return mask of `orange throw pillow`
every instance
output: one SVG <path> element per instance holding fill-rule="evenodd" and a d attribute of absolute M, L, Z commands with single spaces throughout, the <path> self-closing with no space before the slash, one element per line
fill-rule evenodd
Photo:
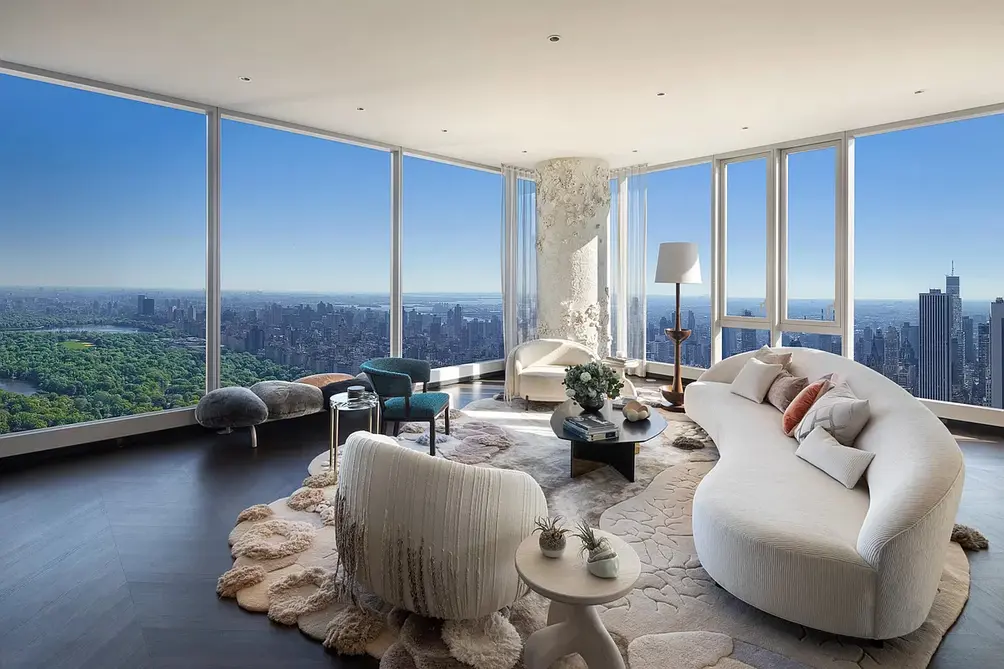
<path fill-rule="evenodd" d="M 782 427 L 785 434 L 791 436 L 796 428 L 815 401 L 825 393 L 832 386 L 829 378 L 822 378 L 806 386 L 792 401 L 784 412 L 782 419 Z"/>

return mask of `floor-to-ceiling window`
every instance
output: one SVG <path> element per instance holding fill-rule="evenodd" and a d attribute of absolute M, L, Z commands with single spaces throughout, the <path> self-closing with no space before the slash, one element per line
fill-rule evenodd
<path fill-rule="evenodd" d="M 200 398 L 205 386 L 206 127 L 203 114 L 0 74 L 0 434 L 191 406 Z"/>
<path fill-rule="evenodd" d="M 221 135 L 221 385 L 249 385 L 264 379 L 291 380 L 310 373 L 331 372 L 356 373 L 364 360 L 390 354 L 390 154 L 383 151 L 224 118 Z"/>
<path fill-rule="evenodd" d="M 681 364 L 703 368 L 710 367 L 712 330 L 710 297 L 711 243 L 711 190 L 712 168 L 710 163 L 650 172 L 647 178 L 647 238 L 648 252 L 646 357 L 653 362 L 674 363 L 675 346 L 665 335 L 665 329 L 675 327 L 675 284 L 654 284 L 659 244 L 663 242 L 692 242 L 697 244 L 703 283 L 681 285 L 681 328 L 692 330 L 691 335 L 681 346 Z"/>
<path fill-rule="evenodd" d="M 503 358 L 501 275 L 501 222 L 502 178 L 500 174 L 406 155 L 403 170 L 403 356 L 429 361 L 434 368 Z"/>
<path fill-rule="evenodd" d="M 982 406 L 994 406 L 994 388 L 1004 384 L 1004 366 L 992 354 L 993 336 L 1004 337 L 1004 308 L 994 308 L 997 296 L 1004 295 L 1004 266 L 1001 262 L 1004 230 L 1004 166 L 995 147 L 1004 147 L 1004 114 L 860 137 L 855 140 L 855 288 L 854 359 L 875 369 L 919 397 Z"/>
<path fill-rule="evenodd" d="M 837 252 L 841 229 L 838 219 L 838 191 L 843 192 L 839 185 L 841 146 L 839 140 L 823 144 L 800 146 L 779 152 L 779 248 L 778 259 L 779 323 L 782 345 L 807 347 L 837 354 L 842 354 L 842 338 L 839 319 L 843 317 L 838 292 Z"/>

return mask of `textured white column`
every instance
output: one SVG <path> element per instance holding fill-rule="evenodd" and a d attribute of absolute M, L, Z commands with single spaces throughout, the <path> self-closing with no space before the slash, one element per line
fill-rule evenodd
<path fill-rule="evenodd" d="M 610 204 L 609 167 L 604 160 L 586 158 L 560 158 L 537 164 L 537 299 L 538 337 L 543 338 L 558 338 L 576 341 L 603 355 L 609 354 L 609 291 L 598 292 L 599 256 L 608 253 L 602 229 L 606 225 Z"/>

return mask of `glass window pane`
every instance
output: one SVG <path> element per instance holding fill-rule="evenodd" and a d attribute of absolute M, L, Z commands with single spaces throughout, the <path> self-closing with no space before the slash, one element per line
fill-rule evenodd
<path fill-rule="evenodd" d="M 0 434 L 190 406 L 197 402 L 205 388 L 206 118 L 201 114 L 0 74 L 0 361 Z"/>
<path fill-rule="evenodd" d="M 710 163 L 649 173 L 648 178 L 647 206 L 648 210 L 648 256 L 647 359 L 658 362 L 673 363 L 675 355 L 674 343 L 666 338 L 665 329 L 675 327 L 675 284 L 658 284 L 654 282 L 659 244 L 674 241 L 695 242 L 698 246 L 703 283 L 681 285 L 681 328 L 691 329 L 691 335 L 681 346 L 681 364 L 703 368 L 709 367 L 711 358 L 710 264 L 711 188 L 712 168 Z"/>
<path fill-rule="evenodd" d="M 291 380 L 310 373 L 336 372 L 355 374 L 364 360 L 389 355 L 390 213 L 390 155 L 385 152 L 226 119 L 222 126 L 221 185 L 222 385 L 248 385 L 267 379 Z"/>
<path fill-rule="evenodd" d="M 767 162 L 765 158 L 729 163 L 724 166 L 725 176 L 723 181 L 726 197 L 725 209 L 727 254 L 726 261 L 726 315 L 739 316 L 748 315 L 766 317 L 766 280 L 767 234 L 766 212 L 767 198 Z"/>
<path fill-rule="evenodd" d="M 791 153 L 787 157 L 787 318 L 834 321 L 835 281 L 836 162 L 837 152 L 835 146 L 822 149 Z"/>
<path fill-rule="evenodd" d="M 1004 204 L 1004 163 L 987 147 L 1004 146 L 1004 115 L 995 115 L 858 138 L 855 143 L 855 359 L 874 368 L 920 397 L 985 406 L 994 406 L 994 386 L 1004 384 L 1004 369 L 993 364 L 991 343 L 1004 330 L 1003 310 L 994 310 L 994 300 L 1004 292 L 1004 265 L 1000 263 Z"/>
<path fill-rule="evenodd" d="M 842 337 L 839 335 L 789 332 L 786 331 L 782 333 L 782 345 L 787 346 L 811 348 L 836 354 L 841 356 L 842 350 Z"/>
<path fill-rule="evenodd" d="M 502 177 L 498 174 L 407 156 L 404 165 L 404 242 L 403 247 L 404 357 L 428 360 L 434 368 L 503 358 L 501 275 L 501 234 Z"/>
<path fill-rule="evenodd" d="M 722 328 L 722 335 L 723 342 L 722 351 L 722 359 L 738 354 L 756 350 L 770 343 L 770 334 L 768 330 L 740 328 Z"/>

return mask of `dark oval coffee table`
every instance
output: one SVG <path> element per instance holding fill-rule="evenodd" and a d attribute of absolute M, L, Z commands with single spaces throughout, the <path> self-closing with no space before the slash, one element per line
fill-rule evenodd
<path fill-rule="evenodd" d="M 667 428 L 667 422 L 653 407 L 649 419 L 636 422 L 627 421 L 620 409 L 612 409 L 609 399 L 598 413 L 620 429 L 619 437 L 613 439 L 589 442 L 581 441 L 575 434 L 565 431 L 563 424 L 566 417 L 579 415 L 585 413 L 579 405 L 572 400 L 567 400 L 555 409 L 550 420 L 550 425 L 557 438 L 571 441 L 571 477 L 577 477 L 604 465 L 609 465 L 613 467 L 630 481 L 634 482 L 634 463 L 639 444 L 658 436 Z"/>

